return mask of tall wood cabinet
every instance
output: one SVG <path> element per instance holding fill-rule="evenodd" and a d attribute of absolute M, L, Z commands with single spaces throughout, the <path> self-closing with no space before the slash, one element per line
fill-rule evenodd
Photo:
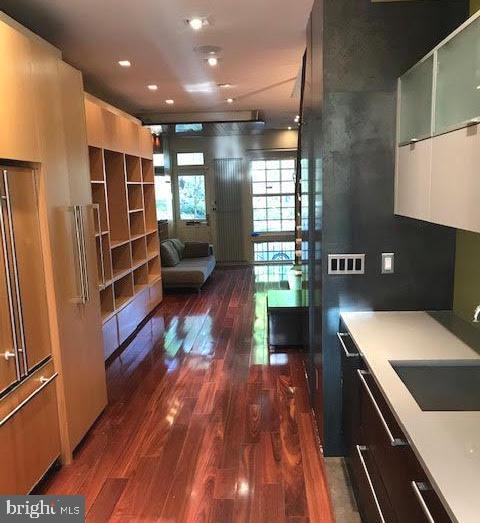
<path fill-rule="evenodd" d="M 29 492 L 54 461 L 61 456 L 66 463 L 71 459 L 71 453 L 107 403 L 94 233 L 94 208 L 91 200 L 85 114 L 81 74 L 63 62 L 59 51 L 0 12 L 0 115 L 5 132 L 0 133 L 0 153 L 2 168 L 2 214 L 5 233 L 1 238 L 0 285 L 1 358 L 0 366 L 0 493 L 17 494 Z"/>
<path fill-rule="evenodd" d="M 86 107 L 90 165 L 91 190 L 96 212 L 95 233 L 99 285 L 103 326 L 105 359 L 109 357 L 135 330 L 144 319 L 162 300 L 162 288 L 159 251 L 159 242 L 156 215 L 152 140 L 149 131 L 141 126 L 140 122 L 87 94 L 85 102 Z"/>

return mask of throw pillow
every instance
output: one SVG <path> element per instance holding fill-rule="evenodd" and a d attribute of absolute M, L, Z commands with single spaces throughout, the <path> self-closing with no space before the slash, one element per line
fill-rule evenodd
<path fill-rule="evenodd" d="M 160 252 L 162 265 L 166 267 L 173 267 L 177 265 L 180 261 L 178 253 L 176 249 L 169 239 L 161 242 L 160 247 Z"/>
<path fill-rule="evenodd" d="M 182 259 L 185 247 L 185 245 L 180 239 L 176 238 L 174 238 L 170 239 L 171 242 L 177 251 L 180 259 Z"/>

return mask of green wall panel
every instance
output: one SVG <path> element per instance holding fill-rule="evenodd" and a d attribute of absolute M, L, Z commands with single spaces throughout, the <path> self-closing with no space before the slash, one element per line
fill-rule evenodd
<path fill-rule="evenodd" d="M 475 308 L 480 302 L 480 234 L 473 233 L 459 230 L 457 231 L 454 290 L 454 311 L 469 322 L 472 318 L 473 312 Z M 480 0 L 470 0 L 470 13 L 473 14 L 480 9 Z"/>
<path fill-rule="evenodd" d="M 454 311 L 467 321 L 471 321 L 475 307 L 480 303 L 480 234 L 473 233 L 459 230 L 457 233 L 456 252 L 455 274 L 454 295 Z"/>

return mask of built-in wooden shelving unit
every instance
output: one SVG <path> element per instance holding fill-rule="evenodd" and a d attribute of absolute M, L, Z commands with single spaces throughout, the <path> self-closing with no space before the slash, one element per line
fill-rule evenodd
<path fill-rule="evenodd" d="M 136 326 L 161 300 L 161 276 L 154 185 L 154 173 L 151 144 L 145 135 L 147 131 L 137 124 L 137 140 L 133 139 L 132 120 L 88 95 L 86 99 L 87 125 L 89 133 L 89 155 L 92 197 L 96 212 L 95 226 L 101 309 L 104 326 L 105 353 L 107 358 L 128 335 L 132 325 Z M 117 122 L 115 133 L 120 128 L 128 129 L 122 137 L 113 138 L 105 127 L 111 114 L 105 119 L 105 112 L 113 112 Z M 130 305 L 131 315 L 127 309 Z"/>
<path fill-rule="evenodd" d="M 89 146 L 91 176 L 92 196 L 94 204 L 98 205 L 96 228 L 97 253 L 102 311 L 103 322 L 109 319 L 139 293 L 161 278 L 159 255 L 159 243 L 156 225 L 155 201 L 152 160 Z"/>

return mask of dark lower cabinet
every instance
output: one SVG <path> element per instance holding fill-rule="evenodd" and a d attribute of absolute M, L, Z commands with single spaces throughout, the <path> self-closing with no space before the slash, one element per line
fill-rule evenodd
<path fill-rule="evenodd" d="M 426 475 L 371 374 L 367 371 L 359 351 L 350 336 L 344 332 L 339 334 L 339 349 L 342 353 L 343 432 L 345 455 L 354 491 L 363 523 L 452 523 L 436 493 L 430 485 Z"/>

